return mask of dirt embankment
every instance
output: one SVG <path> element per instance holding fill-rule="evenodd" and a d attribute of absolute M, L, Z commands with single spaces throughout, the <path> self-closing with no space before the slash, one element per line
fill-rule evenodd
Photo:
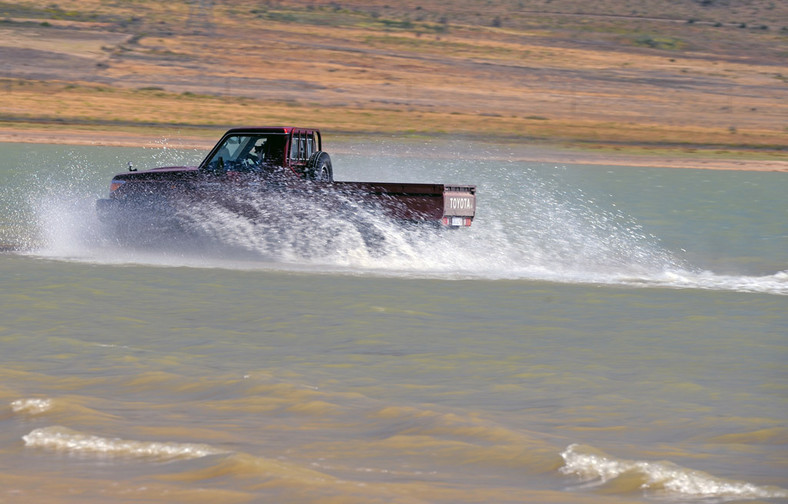
<path fill-rule="evenodd" d="M 264 4 L 142 1 L 109 5 L 97 0 L 60 1 L 57 5 L 32 0 L 21 7 L 0 6 L 0 89 L 0 140 L 137 145 L 168 139 L 189 144 L 209 145 L 226 126 L 249 124 L 307 124 L 335 134 L 452 136 L 533 144 L 531 158 L 558 157 L 574 161 L 786 171 L 788 139 L 785 56 L 777 48 L 786 41 L 787 9 L 769 2 L 728 3 L 724 10 L 714 2 L 691 2 L 667 16 L 654 11 L 651 2 L 630 2 L 637 12 L 618 12 L 613 2 L 592 0 L 585 15 L 564 0 L 553 0 L 548 9 L 511 12 L 509 2 L 462 0 L 449 6 L 431 0 L 392 6 L 384 2 L 283 1 Z"/>

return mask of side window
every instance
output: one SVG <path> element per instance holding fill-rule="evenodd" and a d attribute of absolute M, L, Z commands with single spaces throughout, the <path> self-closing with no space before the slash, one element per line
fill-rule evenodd
<path fill-rule="evenodd" d="M 301 131 L 292 133 L 291 142 L 290 158 L 291 162 L 306 163 L 314 152 L 316 152 L 316 140 L 314 132 L 307 132 Z"/>
<path fill-rule="evenodd" d="M 299 145 L 298 134 L 294 133 L 291 138 L 290 160 L 294 160 L 297 159 L 299 155 Z"/>
<path fill-rule="evenodd" d="M 310 159 L 312 155 L 315 151 L 315 148 L 314 133 L 309 133 L 307 137 L 307 144 L 306 159 Z"/>

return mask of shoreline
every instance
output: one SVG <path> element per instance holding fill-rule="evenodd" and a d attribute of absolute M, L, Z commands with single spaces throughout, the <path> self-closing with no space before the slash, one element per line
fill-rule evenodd
<path fill-rule="evenodd" d="M 788 173 L 788 161 L 749 159 L 732 159 L 705 157 L 682 158 L 667 153 L 650 155 L 644 154 L 591 152 L 580 149 L 563 148 L 557 145 L 537 144 L 525 151 L 504 157 L 509 161 L 587 165 L 599 165 L 686 169 L 703 169 L 729 171 L 755 171 Z M 103 131 L 99 132 L 70 129 L 55 131 L 46 128 L 17 130 L 6 128 L 0 128 L 0 143 L 18 143 L 93 146 L 154 148 L 199 149 L 209 150 L 215 143 L 219 135 L 202 137 L 194 135 L 183 134 L 174 139 L 165 136 L 125 131 Z M 340 147 L 333 152 L 347 152 Z M 349 135 L 343 132 L 342 137 L 346 139 Z"/>

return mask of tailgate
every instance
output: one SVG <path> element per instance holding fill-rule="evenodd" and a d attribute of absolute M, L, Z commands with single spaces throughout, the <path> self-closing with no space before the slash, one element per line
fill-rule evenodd
<path fill-rule="evenodd" d="M 476 190 L 475 186 L 448 186 L 444 186 L 443 197 L 443 211 L 442 224 L 449 226 L 470 226 L 475 215 L 476 205 Z"/>

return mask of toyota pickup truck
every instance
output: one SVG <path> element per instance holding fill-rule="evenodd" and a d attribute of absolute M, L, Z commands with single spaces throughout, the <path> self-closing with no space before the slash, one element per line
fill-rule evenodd
<path fill-rule="evenodd" d="M 131 223 L 144 223 L 146 228 L 170 226 L 191 202 L 227 200 L 227 194 L 242 194 L 246 197 L 264 198 L 272 192 L 319 199 L 327 211 L 348 212 L 348 208 L 365 207 L 396 221 L 406 223 L 425 223 L 451 228 L 470 226 L 475 216 L 476 202 L 476 187 L 472 185 L 335 181 L 330 156 L 324 151 L 319 130 L 293 127 L 245 127 L 228 130 L 198 166 L 165 167 L 135 172 L 130 163 L 128 172 L 115 175 L 112 179 L 108 198 L 99 199 L 96 204 L 99 220 L 110 225 L 127 226 Z M 233 211 L 244 212 L 244 205 L 236 205 Z"/>

